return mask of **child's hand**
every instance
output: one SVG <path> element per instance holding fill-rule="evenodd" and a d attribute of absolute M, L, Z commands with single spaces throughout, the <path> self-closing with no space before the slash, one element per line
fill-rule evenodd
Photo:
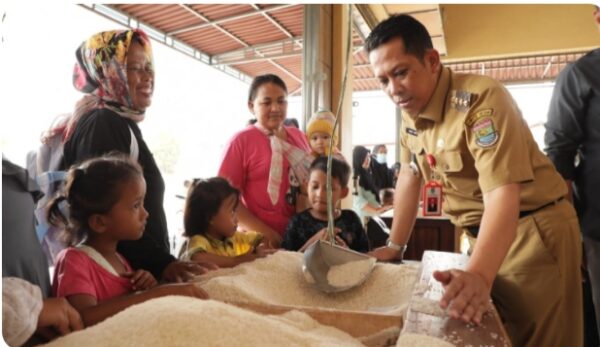
<path fill-rule="evenodd" d="M 309 239 L 299 251 L 303 252 L 311 245 L 319 240 L 322 240 L 329 243 L 329 236 L 328 238 L 327 228 L 323 228 Z M 343 247 L 348 248 L 348 247 L 344 240 L 337 235 L 342 231 L 340 228 L 335 227 L 334 232 L 336 244 Z"/>
<path fill-rule="evenodd" d="M 172 261 L 163 271 L 163 279 L 169 282 L 178 282 L 176 283 L 186 282 L 190 280 L 195 276 L 204 274 L 216 266 L 212 263 L 209 269 L 208 263 L 200 264 L 196 262 L 184 261 Z"/>
<path fill-rule="evenodd" d="M 344 248 L 349 248 L 349 247 L 346 243 L 340 236 L 336 235 L 335 236 L 336 244 Z"/>
<path fill-rule="evenodd" d="M 320 230 L 315 236 L 319 235 L 318 239 L 329 242 L 330 241 L 329 236 L 327 230 L 327 228 L 324 228 Z M 337 241 L 338 237 L 339 238 L 337 235 L 342 231 L 340 228 L 336 227 L 334 227 L 334 235 Z"/>
<path fill-rule="evenodd" d="M 274 253 L 278 250 L 277 249 L 271 248 L 270 248 L 268 244 L 264 242 L 263 242 L 254 248 L 254 249 L 252 253 L 256 254 L 257 256 L 261 258 Z"/>
<path fill-rule="evenodd" d="M 47 298 L 43 300 L 43 305 L 38 317 L 37 324 L 37 332 L 48 340 L 54 339 L 57 335 L 65 335 L 74 331 L 83 329 L 84 327 L 81 317 L 77 310 L 71 306 L 65 298 Z"/>
<path fill-rule="evenodd" d="M 193 297 L 203 299 L 208 299 L 209 297 L 207 293 L 198 286 L 192 283 L 177 283 L 175 284 L 167 284 L 159 286 L 151 290 L 156 291 L 156 297 L 174 295 Z"/>
<path fill-rule="evenodd" d="M 130 278 L 130 282 L 132 283 L 132 287 L 133 291 L 146 290 L 156 286 L 157 282 L 151 273 L 145 270 L 139 269 L 134 272 L 130 272 L 123 274 L 123 277 L 127 277 Z"/>

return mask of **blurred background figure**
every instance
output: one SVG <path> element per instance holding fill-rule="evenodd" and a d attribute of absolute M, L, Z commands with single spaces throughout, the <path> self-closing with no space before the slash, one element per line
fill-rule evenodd
<path fill-rule="evenodd" d="M 392 175 L 393 187 L 395 188 L 400 170 L 401 165 L 400 162 L 395 162 L 397 163 L 394 163 L 391 169 L 392 171 Z"/>
<path fill-rule="evenodd" d="M 367 221 L 367 217 L 379 215 L 392 207 L 392 205 L 382 206 L 379 196 L 379 192 L 373 183 L 373 178 L 370 170 L 371 156 L 368 149 L 363 146 L 356 146 L 353 151 L 353 176 L 354 190 L 353 209 L 359 216 L 364 225 Z"/>
<path fill-rule="evenodd" d="M 385 144 L 379 144 L 374 146 L 372 155 L 371 156 L 370 167 L 373 179 L 373 183 L 377 191 L 386 188 L 393 188 L 393 173 L 388 166 L 387 161 L 387 148 Z"/>
<path fill-rule="evenodd" d="M 588 53 L 572 64 L 567 65 L 557 78 L 550 105 L 546 127 L 545 141 L 547 154 L 565 180 L 569 189 L 568 198 L 574 203 L 580 223 L 587 267 L 584 272 L 584 341 L 586 346 L 598 346 L 600 329 L 599 319 L 600 315 L 600 199 L 597 193 L 600 189 L 600 47 Z M 600 8 L 596 5 L 593 14 L 595 22 L 600 30 Z"/>
<path fill-rule="evenodd" d="M 385 206 L 389 206 L 393 205 L 394 193 L 394 188 L 384 188 L 379 191 L 381 204 Z"/>

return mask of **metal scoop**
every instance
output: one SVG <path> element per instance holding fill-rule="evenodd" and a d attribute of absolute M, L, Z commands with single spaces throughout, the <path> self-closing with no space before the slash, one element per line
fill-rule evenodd
<path fill-rule="evenodd" d="M 328 221 L 327 232 L 330 243 L 319 240 L 304 251 L 302 271 L 306 280 L 314 285 L 323 292 L 332 293 L 347 290 L 365 282 L 375 265 L 376 259 L 360 253 L 335 245 L 332 191 L 332 175 L 331 171 L 334 146 L 333 139 L 329 144 L 329 150 L 327 154 L 327 199 Z M 348 21 L 348 31 L 345 56 L 345 63 L 341 90 L 331 136 L 332 140 L 339 123 L 339 117 L 343 102 L 349 73 L 348 69 L 351 47 L 351 39 L 352 21 Z M 333 270 L 337 270 L 346 265 L 351 267 L 350 271 L 355 270 L 353 278 L 340 280 L 337 275 L 343 271 L 334 271 L 336 276 L 331 276 Z M 348 6 L 348 17 L 352 19 L 352 6 Z M 337 277 L 335 281 L 330 280 Z"/>
<path fill-rule="evenodd" d="M 376 262 L 375 258 L 336 245 L 325 241 L 319 240 L 312 245 L 304 252 L 302 269 L 305 279 L 320 290 L 327 293 L 333 293 L 348 290 L 365 282 L 370 274 Z M 359 264 L 354 262 L 360 262 L 360 273 L 355 273 L 355 277 L 350 278 L 350 282 L 338 283 L 330 283 L 332 278 L 330 271 L 336 271 L 335 267 L 352 263 Z"/>

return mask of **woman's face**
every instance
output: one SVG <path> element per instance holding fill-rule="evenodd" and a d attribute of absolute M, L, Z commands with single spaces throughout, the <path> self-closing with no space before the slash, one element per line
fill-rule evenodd
<path fill-rule="evenodd" d="M 145 111 L 150 105 L 153 92 L 154 82 L 154 71 L 150 59 L 145 53 L 144 49 L 140 43 L 132 43 L 127 54 L 127 78 L 129 90 L 134 110 Z"/>
<path fill-rule="evenodd" d="M 252 114 L 256 117 L 257 121 L 260 125 L 268 130 L 276 131 L 282 125 L 287 113 L 287 94 L 281 87 L 273 83 L 266 83 L 257 88 L 256 98 L 248 103 L 248 106 Z"/>

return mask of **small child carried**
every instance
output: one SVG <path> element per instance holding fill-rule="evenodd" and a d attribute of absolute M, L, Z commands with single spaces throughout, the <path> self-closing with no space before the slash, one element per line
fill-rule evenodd
<path fill-rule="evenodd" d="M 270 248 L 260 233 L 252 231 L 237 231 L 237 207 L 239 203 L 239 191 L 230 185 L 228 181 L 221 177 L 214 177 L 205 180 L 199 179 L 193 181 L 188 190 L 184 212 L 184 235 L 189 238 L 181 251 L 180 259 L 201 262 L 210 262 L 222 267 L 230 267 L 271 254 L 276 251 Z"/>
<path fill-rule="evenodd" d="M 117 245 L 119 241 L 140 239 L 143 234 L 148 214 L 144 207 L 146 185 L 140 165 L 126 156 L 110 155 L 89 159 L 79 166 L 74 166 L 68 171 L 66 183 L 61 194 L 50 201 L 48 209 L 48 219 L 54 226 L 64 226 L 64 239 L 70 247 L 63 250 L 57 257 L 53 283 L 53 294 L 57 297 L 65 297 L 80 314 L 85 325 L 89 326 L 97 323 L 132 305 L 157 297 L 168 295 L 183 295 L 207 299 L 207 294 L 193 284 L 178 284 L 157 286 L 157 282 L 150 272 L 142 269 L 133 269 L 125 258 L 117 252 Z"/>
<path fill-rule="evenodd" d="M 316 158 L 322 156 L 327 156 L 329 152 L 331 141 L 333 141 L 333 157 L 342 161 L 346 161 L 337 147 L 337 140 L 338 142 L 337 134 L 333 134 L 333 130 L 335 122 L 335 118 L 331 111 L 319 110 L 309 120 L 307 124 L 306 135 L 312 150 L 311 154 Z"/>
<path fill-rule="evenodd" d="M 308 186 L 308 197 L 310 208 L 292 217 L 287 227 L 282 244 L 282 248 L 293 251 L 303 251 L 319 239 L 327 240 L 327 191 L 326 187 L 327 167 L 327 157 L 319 157 L 311 164 Z M 367 236 L 359 217 L 351 210 L 345 210 L 335 209 L 334 214 L 335 237 L 338 244 L 359 252 L 369 252 L 369 244 Z M 341 199 L 347 196 L 349 191 L 348 184 L 351 169 L 347 163 L 332 157 L 331 175 L 332 179 L 332 197 L 333 207 L 338 206 Z"/>

